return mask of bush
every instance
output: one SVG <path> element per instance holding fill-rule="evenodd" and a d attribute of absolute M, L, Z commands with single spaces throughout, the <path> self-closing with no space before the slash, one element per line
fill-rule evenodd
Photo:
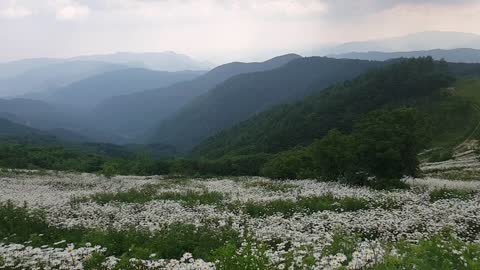
<path fill-rule="evenodd" d="M 244 211 L 251 216 L 257 217 L 273 215 L 278 213 L 286 216 L 290 216 L 296 212 L 307 212 L 309 213 L 328 210 L 340 212 L 349 211 L 356 211 L 369 208 L 368 202 L 366 200 L 349 197 L 341 198 L 336 198 L 331 194 L 326 194 L 328 195 L 297 198 L 297 201 L 280 199 L 267 202 L 268 203 L 248 202 L 244 205 Z"/>
<path fill-rule="evenodd" d="M 430 193 L 430 201 L 433 202 L 444 199 L 454 199 L 467 200 L 473 197 L 474 192 L 472 191 L 456 189 L 451 189 L 443 188 L 441 189 L 435 190 Z"/>
<path fill-rule="evenodd" d="M 309 147 L 312 157 L 316 175 L 325 180 L 333 180 L 344 179 L 348 176 L 352 175 L 357 170 L 356 165 L 357 163 L 356 158 L 356 148 L 354 138 L 351 136 L 344 135 L 337 130 L 332 130 L 323 138 L 316 141 Z"/>
<path fill-rule="evenodd" d="M 271 178 L 276 179 L 295 179 L 308 178 L 313 176 L 312 169 L 312 161 L 310 155 L 302 148 L 300 148 L 280 153 L 265 164 L 261 171 L 261 175 Z"/>

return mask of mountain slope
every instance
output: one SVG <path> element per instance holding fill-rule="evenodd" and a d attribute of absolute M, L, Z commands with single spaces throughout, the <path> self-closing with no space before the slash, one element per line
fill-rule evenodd
<path fill-rule="evenodd" d="M 220 131 L 278 104 L 291 102 L 304 97 L 315 90 L 321 89 L 338 82 L 353 78 L 373 67 L 384 64 L 378 62 L 351 60 L 342 60 L 327 58 L 313 57 L 295 60 L 282 67 L 269 71 L 239 75 L 228 80 L 192 102 L 179 112 L 161 124 L 154 135 L 153 140 L 157 142 L 172 144 L 181 150 L 188 150 L 204 139 Z"/>
<path fill-rule="evenodd" d="M 365 52 L 374 51 L 391 52 L 412 51 L 436 49 L 444 49 L 467 48 L 480 49 L 480 35 L 470 33 L 439 31 L 428 31 L 426 32 L 420 32 L 398 37 L 354 42 L 350 42 L 322 49 L 316 52 L 322 55 L 340 54 L 354 52 Z"/>
<path fill-rule="evenodd" d="M 34 143 L 60 144 L 61 143 L 73 143 L 86 142 L 90 141 L 90 139 L 69 130 L 63 129 L 54 129 L 45 131 L 33 128 L 2 118 L 0 118 L 0 140 L 5 141 L 5 140 L 10 141 Z"/>
<path fill-rule="evenodd" d="M 146 91 L 124 96 L 114 97 L 102 103 L 95 108 L 92 115 L 96 120 L 97 126 L 131 137 L 142 136 L 148 130 L 192 100 L 192 99 L 205 93 L 219 84 L 236 75 L 247 73 L 270 70 L 284 65 L 300 56 L 292 54 L 278 57 L 261 63 L 232 63 L 220 66 L 201 76 L 191 81 L 177 83 L 168 87 Z"/>
<path fill-rule="evenodd" d="M 228 155 L 239 155 L 257 153 L 276 153 L 300 145 L 308 145 L 315 139 L 323 136 L 330 130 L 335 128 L 346 132 L 350 131 L 355 122 L 361 117 L 370 111 L 383 108 L 385 106 L 399 106 L 415 102 L 426 96 L 434 95 L 440 88 L 450 86 L 452 78 L 447 72 L 448 67 L 446 63 L 436 63 L 430 58 L 421 58 L 398 61 L 382 69 L 370 71 L 354 80 L 342 83 L 308 97 L 299 103 L 280 106 L 251 118 L 206 140 L 193 151 L 195 155 L 210 158 L 217 158 Z"/>
<path fill-rule="evenodd" d="M 91 109 L 106 99 L 115 96 L 123 95 L 155 88 L 168 86 L 178 82 L 190 80 L 202 74 L 203 72 L 190 71 L 176 72 L 164 72 L 135 68 L 107 72 L 97 75 L 75 82 L 64 87 L 52 89 L 48 91 L 31 96 L 51 103 L 67 105 L 84 110 Z"/>
<path fill-rule="evenodd" d="M 45 130 L 59 128 L 78 128 L 80 121 L 77 117 L 72 114 L 69 114 L 64 111 L 49 104 L 41 101 L 26 99 L 14 99 L 8 100 L 4 99 L 0 99 L 0 113 L 7 113 L 16 117 L 18 122 L 22 124 L 33 128 Z M 9 119 L 14 119 L 9 117 Z"/>
<path fill-rule="evenodd" d="M 443 50 L 442 49 L 428 50 L 422 51 L 400 52 L 354 52 L 343 54 L 330 55 L 330 57 L 342 59 L 353 59 L 368 60 L 383 61 L 391 59 L 399 58 L 403 58 L 422 57 L 430 56 L 434 59 L 439 60 L 443 59 L 448 62 L 465 63 L 480 63 L 480 50 L 464 48 L 459 49 Z"/>

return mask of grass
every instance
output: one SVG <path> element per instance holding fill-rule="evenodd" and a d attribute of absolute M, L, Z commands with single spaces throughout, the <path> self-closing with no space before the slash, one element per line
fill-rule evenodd
<path fill-rule="evenodd" d="M 255 202 L 251 201 L 246 203 L 243 207 L 244 212 L 254 217 L 270 216 L 279 213 L 286 216 L 290 216 L 297 212 L 307 212 L 309 213 L 328 210 L 331 211 L 341 212 L 348 211 L 355 211 L 369 208 L 368 202 L 366 200 L 348 197 L 342 198 L 336 198 L 331 194 L 327 194 L 329 195 L 319 196 L 305 197 L 297 199 L 297 201 L 280 199 L 271 201 L 264 203 Z"/>
<path fill-rule="evenodd" d="M 433 128 L 433 137 L 430 147 L 438 150 L 425 153 L 421 156 L 423 160 L 436 161 L 447 160 L 455 147 L 462 143 L 468 138 L 474 139 L 480 137 L 480 129 L 476 129 L 480 120 L 480 112 L 478 109 L 480 105 L 480 79 L 459 79 L 455 85 L 453 91 L 446 91 L 441 97 L 419 104 L 419 108 L 424 112 L 429 115 Z"/>
<path fill-rule="evenodd" d="M 473 269 L 480 269 L 480 244 L 476 243 L 467 243 L 457 239 L 447 232 L 435 236 L 421 241 L 417 244 L 413 244 L 404 242 L 399 243 L 394 247 L 401 256 L 387 255 L 382 263 L 370 269 L 377 270 L 406 269 L 428 270 L 433 269 L 445 270 L 450 269 L 466 270 Z"/>
<path fill-rule="evenodd" d="M 223 194 L 219 192 L 215 192 L 205 191 L 201 193 L 189 190 L 185 193 L 173 192 L 168 192 L 160 193 L 156 198 L 162 200 L 181 201 L 184 206 L 192 206 L 204 204 L 213 205 L 219 205 L 223 202 L 224 198 Z"/>
<path fill-rule="evenodd" d="M 465 78 L 467 79 L 462 79 L 457 82 L 455 86 L 455 95 L 466 97 L 478 104 L 480 104 L 480 79 L 476 78 Z"/>
<path fill-rule="evenodd" d="M 56 173 L 47 171 L 48 170 L 28 170 L 16 169 L 0 168 L 0 176 L 5 177 L 14 177 L 19 175 L 36 176 L 43 176 L 52 175 Z"/>
<path fill-rule="evenodd" d="M 435 190 L 430 193 L 430 201 L 433 202 L 440 200 L 447 199 L 455 199 L 466 200 L 471 199 L 474 193 L 474 192 L 469 190 L 453 189 L 442 188 L 442 189 Z"/>
<path fill-rule="evenodd" d="M 159 186 L 155 185 L 147 185 L 139 189 L 131 189 L 127 191 L 115 192 L 103 192 L 94 194 L 88 197 L 78 198 L 73 198 L 72 201 L 73 204 L 81 202 L 92 201 L 101 204 L 105 204 L 113 202 L 126 203 L 137 203 L 142 204 L 157 200 L 161 200 L 180 201 L 185 207 L 190 207 L 203 204 L 216 205 L 220 205 L 224 199 L 224 195 L 219 192 L 212 192 L 205 190 L 201 192 L 189 190 L 185 192 L 165 192 L 159 193 L 158 190 Z"/>
<path fill-rule="evenodd" d="M 277 192 L 286 192 L 293 189 L 298 188 L 298 186 L 293 184 L 291 184 L 275 181 L 246 181 L 245 183 L 245 187 L 250 188 L 255 187 L 259 187 L 264 189 L 268 191 Z"/>
<path fill-rule="evenodd" d="M 429 175 L 428 176 L 445 179 L 451 180 L 455 180 L 472 181 L 480 180 L 480 170 L 476 170 L 459 168 L 460 169 L 440 170 L 433 171 L 426 173 Z"/>
<path fill-rule="evenodd" d="M 78 246 L 83 246 L 88 243 L 108 248 L 103 257 L 112 255 L 123 258 L 128 263 L 128 258 L 151 259 L 150 254 L 157 254 L 153 259 L 157 258 L 178 259 L 186 252 L 191 252 L 196 258 L 211 259 L 214 251 L 228 244 L 238 247 L 239 243 L 238 233 L 228 226 L 216 227 L 205 225 L 198 227 L 194 225 L 177 223 L 166 226 L 154 232 L 132 229 L 119 231 L 111 229 L 100 230 L 79 228 L 69 229 L 50 227 L 46 221 L 44 213 L 38 212 L 31 212 L 25 207 L 17 207 L 8 202 L 0 204 L 0 239 L 6 243 L 19 243 L 31 241 L 30 245 L 37 246 L 47 245 L 52 246 L 56 242 L 63 240 L 67 243 L 72 243 Z"/>

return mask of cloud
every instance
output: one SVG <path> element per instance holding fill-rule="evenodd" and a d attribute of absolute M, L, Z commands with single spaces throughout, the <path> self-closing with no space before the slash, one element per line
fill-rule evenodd
<path fill-rule="evenodd" d="M 353 0 L 319 0 L 326 4 L 329 10 L 328 15 L 327 13 L 329 19 L 337 19 L 341 20 L 351 18 L 368 16 L 404 5 L 417 5 L 421 6 L 423 5 L 446 6 L 444 5 L 459 6 L 475 2 L 478 0 Z"/>
<path fill-rule="evenodd" d="M 34 13 L 29 9 L 24 7 L 17 4 L 17 1 L 10 1 L 2 8 L 0 8 L 0 17 L 6 18 L 9 19 L 23 18 L 24 17 L 30 16 Z"/>
<path fill-rule="evenodd" d="M 82 4 L 76 1 L 70 0 L 49 0 L 49 6 L 55 14 L 56 19 L 61 20 L 77 20 L 82 19 L 88 17 L 90 13 L 90 9 L 88 5 Z"/>
<path fill-rule="evenodd" d="M 0 61 L 7 59 L 44 56 L 61 57 L 83 54 L 106 53 L 117 51 L 153 51 L 172 50 L 219 63 L 232 60 L 258 60 L 281 53 L 298 52 L 325 44 L 388 37 L 426 30 L 445 30 L 471 32 L 478 32 L 480 5 L 479 0 L 0 0 L 0 18 L 20 18 L 15 20 L 2 20 L 0 24 L 0 39 L 8 41 L 0 43 Z M 48 35 L 43 34 L 48 28 Z M 38 46 L 31 48 L 32 43 Z"/>
<path fill-rule="evenodd" d="M 56 18 L 60 20 L 73 20 L 80 19 L 84 18 L 88 16 L 90 12 L 89 8 L 85 6 L 74 5 L 70 5 L 61 8 L 57 10 Z"/>

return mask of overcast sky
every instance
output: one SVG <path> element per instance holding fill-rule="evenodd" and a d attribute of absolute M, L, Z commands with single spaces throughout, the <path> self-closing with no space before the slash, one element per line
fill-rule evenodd
<path fill-rule="evenodd" d="M 280 0 L 0 0 L 0 62 L 33 57 L 61 57 L 122 51 L 140 52 L 169 50 L 190 55 L 200 60 L 207 60 L 219 63 L 234 60 L 249 60 L 285 52 L 300 52 L 326 44 L 396 36 L 419 31 L 438 30 L 480 33 L 480 0 Z"/>

